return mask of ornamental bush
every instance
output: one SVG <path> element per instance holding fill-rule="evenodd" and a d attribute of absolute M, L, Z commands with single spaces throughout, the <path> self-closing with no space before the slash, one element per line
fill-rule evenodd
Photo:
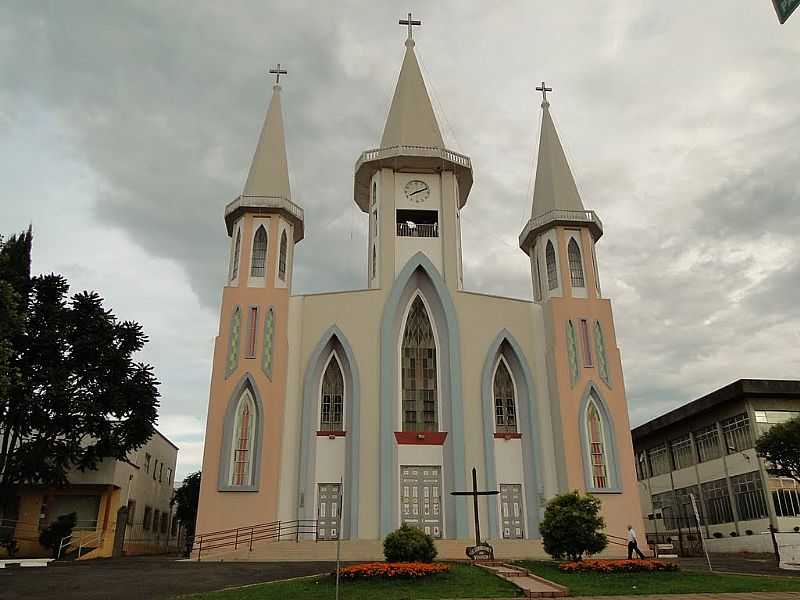
<path fill-rule="evenodd" d="M 584 554 L 596 554 L 606 548 L 608 541 L 602 530 L 605 526 L 604 520 L 600 514 L 601 500 L 589 494 L 581 495 L 577 490 L 556 496 L 547 503 L 544 516 L 540 526 L 544 550 L 555 559 L 567 558 L 578 562 Z"/>
<path fill-rule="evenodd" d="M 59 548 L 62 539 L 71 535 L 73 529 L 76 525 L 78 519 L 75 512 L 69 514 L 60 516 L 40 533 L 39 541 L 42 546 L 50 550 L 53 557 L 56 558 Z"/>
<path fill-rule="evenodd" d="M 679 566 L 674 563 L 665 562 L 649 559 L 640 559 L 636 560 L 584 560 L 576 562 L 567 562 L 559 565 L 560 571 L 569 572 L 629 573 L 638 572 L 677 571 Z"/>
<path fill-rule="evenodd" d="M 405 562 L 418 562 L 429 563 L 433 561 L 437 554 L 433 539 L 420 529 L 404 524 L 398 529 L 387 535 L 383 542 L 385 559 L 390 563 Z"/>
<path fill-rule="evenodd" d="M 340 569 L 340 576 L 345 579 L 392 578 L 418 578 L 449 571 L 449 566 L 442 563 L 402 562 L 385 563 L 381 562 L 374 562 L 348 566 Z"/>

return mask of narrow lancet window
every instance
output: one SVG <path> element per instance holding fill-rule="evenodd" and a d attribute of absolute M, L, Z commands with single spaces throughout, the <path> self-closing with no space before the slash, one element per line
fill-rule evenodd
<path fill-rule="evenodd" d="M 234 280 L 238 275 L 239 263 L 241 240 L 241 230 L 237 230 L 233 252 L 231 259 L 231 263 L 229 273 L 229 279 Z"/>
<path fill-rule="evenodd" d="M 555 252 L 552 241 L 548 240 L 546 247 L 545 254 L 548 283 L 548 289 L 551 290 L 558 288 L 558 279 Z"/>
<path fill-rule="evenodd" d="M 571 286 L 581 288 L 585 287 L 585 281 L 580 249 L 575 238 L 571 238 L 568 247 L 568 259 L 570 271 Z"/>
<path fill-rule="evenodd" d="M 320 431 L 343 431 L 343 414 L 344 382 L 340 366 L 336 356 L 332 355 L 324 372 L 321 389 Z"/>
<path fill-rule="evenodd" d="M 267 235 L 265 227 L 261 225 L 256 232 L 253 242 L 251 264 L 251 269 L 250 273 L 251 277 L 264 277 L 265 273 L 267 246 Z"/>
<path fill-rule="evenodd" d="M 250 391 L 245 391 L 242 395 L 237 408 L 233 444 L 233 450 L 231 476 L 231 485 L 242 486 L 251 484 L 251 476 L 252 448 L 254 439 L 255 423 L 255 407 Z"/>
<path fill-rule="evenodd" d="M 402 375 L 403 431 L 438 431 L 437 365 L 436 344 L 432 326 L 425 305 L 420 296 L 416 296 L 412 303 L 407 319 L 402 344 Z"/>
<path fill-rule="evenodd" d="M 589 440 L 591 473 L 592 479 L 592 484 L 595 489 L 602 489 L 608 487 L 607 464 L 603 425 L 600 414 L 594 400 L 590 400 L 587 409 L 587 433 Z"/>
<path fill-rule="evenodd" d="M 510 373 L 504 361 L 500 359 L 495 373 L 494 384 L 495 418 L 495 428 L 498 433 L 517 433 L 517 423 L 515 405 L 515 393 L 514 384 Z"/>
<path fill-rule="evenodd" d="M 281 281 L 286 281 L 287 248 L 287 240 L 286 231 L 284 230 L 281 235 L 279 255 L 279 277 Z"/>

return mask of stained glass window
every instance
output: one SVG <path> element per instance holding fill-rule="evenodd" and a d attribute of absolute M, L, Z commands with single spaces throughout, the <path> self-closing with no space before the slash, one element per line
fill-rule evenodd
<path fill-rule="evenodd" d="M 281 235 L 280 247 L 279 254 L 279 277 L 281 281 L 286 281 L 287 250 L 287 240 L 286 231 L 284 230 Z"/>
<path fill-rule="evenodd" d="M 582 264 L 580 248 L 575 238 L 571 238 L 568 247 L 568 259 L 570 271 L 571 287 L 585 287 L 584 273 Z"/>
<path fill-rule="evenodd" d="M 271 307 L 267 312 L 264 328 L 263 347 L 261 366 L 265 374 L 271 379 L 272 377 L 273 355 L 275 320 L 274 310 Z"/>
<path fill-rule="evenodd" d="M 236 368 L 238 363 L 240 342 L 241 314 L 241 309 L 237 306 L 234 311 L 231 317 L 231 321 L 229 337 L 229 344 L 226 368 L 226 377 L 232 373 Z"/>
<path fill-rule="evenodd" d="M 231 476 L 231 484 L 236 486 L 247 485 L 251 484 L 251 448 L 253 443 L 255 419 L 255 407 L 250 393 L 247 389 L 242 395 L 237 408 L 234 436 Z"/>
<path fill-rule="evenodd" d="M 407 320 L 402 345 L 402 371 L 403 431 L 438 431 L 438 416 L 436 346 L 432 327 L 424 303 L 417 295 L 413 301 Z"/>
<path fill-rule="evenodd" d="M 590 400 L 587 409 L 587 424 L 589 441 L 592 484 L 595 489 L 600 489 L 608 487 L 607 464 L 606 458 L 603 425 L 600 414 L 594 400 Z"/>
<path fill-rule="evenodd" d="M 234 280 L 238 275 L 239 262 L 241 241 L 241 231 L 239 228 L 236 235 L 233 253 L 231 258 L 231 262 L 229 274 L 229 279 Z"/>
<path fill-rule="evenodd" d="M 548 282 L 548 289 L 551 290 L 558 288 L 558 281 L 556 260 L 554 247 L 553 246 L 552 241 L 548 240 L 545 252 L 546 266 Z"/>
<path fill-rule="evenodd" d="M 515 391 L 513 381 L 510 373 L 504 361 L 500 360 L 495 373 L 494 384 L 495 418 L 495 426 L 497 432 L 517 432 L 517 423 L 515 405 Z"/>
<path fill-rule="evenodd" d="M 597 365 L 600 376 L 605 383 L 610 386 L 610 379 L 606 353 L 603 333 L 600 323 L 596 320 L 594 330 L 594 339 L 597 358 Z"/>
<path fill-rule="evenodd" d="M 253 277 L 264 277 L 265 273 L 267 246 L 267 235 L 265 227 L 261 225 L 256 232 L 253 242 L 250 275 Z"/>
<path fill-rule="evenodd" d="M 331 356 L 322 379 L 321 394 L 320 430 L 325 431 L 343 431 L 343 407 L 344 383 L 342 374 L 339 363 L 335 356 Z"/>
<path fill-rule="evenodd" d="M 577 353 L 577 343 L 575 329 L 572 321 L 567 321 L 566 328 L 567 353 L 571 384 L 574 385 L 577 381 L 579 377 L 579 369 Z"/>

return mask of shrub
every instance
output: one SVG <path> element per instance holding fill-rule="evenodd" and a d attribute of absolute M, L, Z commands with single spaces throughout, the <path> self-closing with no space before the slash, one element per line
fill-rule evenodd
<path fill-rule="evenodd" d="M 796 532 L 800 532 L 800 526 L 796 526 L 792 529 Z"/>
<path fill-rule="evenodd" d="M 75 512 L 60 516 L 40 533 L 39 541 L 42 546 L 50 550 L 53 557 L 56 557 L 60 544 L 62 539 L 70 535 L 77 521 Z"/>
<path fill-rule="evenodd" d="M 754 534 L 753 530 L 749 529 L 748 529 L 745 531 L 746 535 L 751 536 Z"/>
<path fill-rule="evenodd" d="M 418 562 L 431 563 L 437 555 L 437 551 L 431 536 L 426 534 L 421 529 L 404 524 L 398 529 L 387 535 L 384 541 L 384 556 L 389 563 L 400 562 Z"/>
<path fill-rule="evenodd" d="M 0 534 L 0 548 L 5 549 L 7 554 L 9 558 L 14 558 L 18 551 L 19 551 L 19 547 L 17 541 L 14 537 L 12 531 L 8 531 Z"/>
<path fill-rule="evenodd" d="M 340 569 L 340 577 L 347 579 L 390 578 L 418 578 L 449 571 L 449 566 L 442 563 L 408 562 L 394 562 L 390 563 L 374 562 L 348 566 Z"/>
<path fill-rule="evenodd" d="M 566 572 L 632 573 L 637 572 L 676 571 L 679 569 L 677 564 L 650 559 L 643 559 L 639 560 L 586 560 L 562 563 L 558 566 L 560 570 Z"/>
<path fill-rule="evenodd" d="M 556 496 L 548 502 L 540 528 L 545 551 L 556 559 L 567 558 L 578 562 L 584 554 L 596 554 L 607 547 L 607 539 L 602 530 L 606 524 L 600 514 L 601 504 L 599 499 L 591 495 L 581 495 L 577 490 Z"/>
<path fill-rule="evenodd" d="M 738 535 L 738 533 L 734 531 L 732 531 L 731 533 L 730 531 L 730 536 L 733 537 L 737 537 Z"/>
<path fill-rule="evenodd" d="M 720 532 L 715 532 L 713 535 L 714 538 L 719 539 L 724 537 L 722 533 Z"/>

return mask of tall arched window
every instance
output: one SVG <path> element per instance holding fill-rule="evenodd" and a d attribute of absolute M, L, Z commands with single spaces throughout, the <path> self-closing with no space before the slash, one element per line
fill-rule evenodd
<path fill-rule="evenodd" d="M 571 384 L 574 385 L 579 377 L 579 371 L 577 349 L 577 342 L 575 329 L 572 321 L 567 321 L 566 326 L 567 355 L 570 372 Z"/>
<path fill-rule="evenodd" d="M 225 375 L 226 379 L 236 368 L 238 364 L 240 343 L 241 325 L 241 310 L 239 306 L 236 306 L 231 316 L 230 330 L 229 333 L 227 358 Z"/>
<path fill-rule="evenodd" d="M 515 401 L 515 392 L 513 380 L 504 360 L 501 359 L 498 363 L 495 373 L 493 389 L 494 389 L 495 415 L 495 428 L 498 433 L 503 432 L 517 432 L 517 423 Z"/>
<path fill-rule="evenodd" d="M 284 230 L 281 235 L 279 255 L 279 277 L 281 281 L 285 281 L 286 277 L 287 251 L 287 240 L 286 231 Z"/>
<path fill-rule="evenodd" d="M 438 431 L 437 365 L 436 344 L 432 326 L 424 303 L 418 294 L 413 301 L 407 319 L 402 344 L 402 387 L 403 409 L 403 431 Z"/>
<path fill-rule="evenodd" d="M 608 475 L 605 443 L 604 426 L 600 413 L 593 398 L 588 402 L 586 419 L 587 425 L 587 430 L 586 434 L 588 438 L 591 470 L 592 484 L 595 489 L 602 489 L 608 487 Z"/>
<path fill-rule="evenodd" d="M 344 382 L 337 356 L 332 353 L 323 376 L 321 388 L 320 423 L 320 431 L 343 431 L 343 416 Z"/>
<path fill-rule="evenodd" d="M 374 279 L 376 275 L 376 268 L 377 262 L 376 251 L 376 247 L 373 243 L 372 252 L 372 269 L 371 278 Z"/>
<path fill-rule="evenodd" d="M 549 291 L 558 288 L 558 281 L 555 251 L 551 240 L 548 239 L 545 252 L 546 266 Z"/>
<path fill-rule="evenodd" d="M 597 365 L 600 376 L 605 383 L 610 386 L 610 379 L 608 365 L 602 328 L 598 320 L 595 323 L 594 339 L 597 358 Z"/>
<path fill-rule="evenodd" d="M 229 279 L 234 280 L 238 275 L 241 239 L 241 229 L 238 229 L 236 235 L 233 253 L 231 257 L 231 263 L 229 271 Z"/>
<path fill-rule="evenodd" d="M 568 247 L 568 259 L 570 271 L 571 287 L 585 287 L 584 272 L 582 264 L 580 248 L 575 238 L 571 238 Z"/>
<path fill-rule="evenodd" d="M 242 394 L 237 407 L 232 448 L 231 479 L 230 484 L 234 486 L 242 486 L 251 485 L 252 479 L 252 459 L 256 421 L 255 406 L 250 390 L 245 390 Z"/>
<path fill-rule="evenodd" d="M 253 241 L 250 277 L 264 277 L 265 273 L 267 246 L 267 233 L 265 228 L 262 224 L 257 230 Z"/>

